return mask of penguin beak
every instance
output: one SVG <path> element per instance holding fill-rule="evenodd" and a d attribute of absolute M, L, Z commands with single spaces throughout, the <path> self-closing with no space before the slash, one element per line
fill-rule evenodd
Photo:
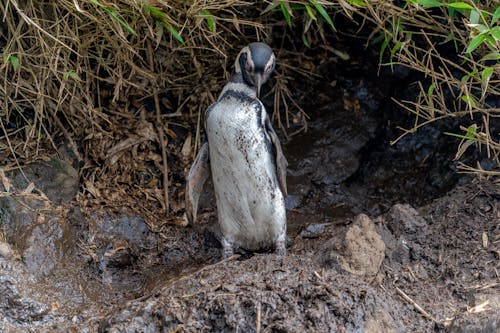
<path fill-rule="evenodd" d="M 258 72 L 254 74 L 254 81 L 256 89 L 256 93 L 258 99 L 260 95 L 260 90 L 263 83 L 263 74 Z"/>

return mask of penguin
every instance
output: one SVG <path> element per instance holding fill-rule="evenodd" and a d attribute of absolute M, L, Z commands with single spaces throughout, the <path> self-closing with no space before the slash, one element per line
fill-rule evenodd
<path fill-rule="evenodd" d="M 269 78 L 275 67 L 275 56 L 271 48 L 266 43 L 254 42 L 243 48 L 239 53 L 234 64 L 234 70 L 215 103 L 204 112 L 204 121 L 207 140 L 200 149 L 187 176 L 186 191 L 186 215 L 190 224 L 195 222 L 199 198 L 207 178 L 212 178 L 216 200 L 219 224 L 221 233 L 222 257 L 227 258 L 233 255 L 234 249 L 239 248 L 252 251 L 274 247 L 276 255 L 286 255 L 286 215 L 284 198 L 287 194 L 286 181 L 287 161 L 283 153 L 279 139 L 271 124 L 269 117 L 264 106 L 259 99 L 261 87 Z"/>

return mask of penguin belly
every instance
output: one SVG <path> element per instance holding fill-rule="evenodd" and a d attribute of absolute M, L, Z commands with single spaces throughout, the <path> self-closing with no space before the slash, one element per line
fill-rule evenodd
<path fill-rule="evenodd" d="M 278 238 L 283 235 L 286 227 L 286 216 L 283 195 L 279 186 L 273 149 L 270 139 L 266 133 L 262 118 L 267 116 L 263 107 L 260 103 L 245 103 L 236 109 L 234 99 L 229 98 L 219 102 L 217 106 L 211 110 L 206 121 L 206 127 L 210 150 L 211 171 L 216 197 L 219 223 L 223 237 L 235 246 L 250 250 L 269 247 L 273 246 Z"/>

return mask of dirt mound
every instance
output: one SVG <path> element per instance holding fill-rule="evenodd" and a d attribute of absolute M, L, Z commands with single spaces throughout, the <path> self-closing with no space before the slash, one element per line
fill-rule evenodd
<path fill-rule="evenodd" d="M 365 331 L 369 325 L 373 332 L 401 331 L 405 321 L 409 321 L 414 315 L 411 310 L 406 309 L 398 302 L 383 294 L 359 278 L 325 269 L 318 264 L 314 255 L 302 256 L 292 255 L 282 258 L 265 254 L 254 256 L 250 259 L 223 262 L 207 267 L 196 273 L 173 283 L 145 301 L 133 302 L 119 314 L 110 318 L 107 329 L 112 332 L 131 331 L 147 328 L 145 332 L 172 331 L 253 332 L 258 331 L 273 332 L 324 332 L 328 331 L 347 332 Z"/>

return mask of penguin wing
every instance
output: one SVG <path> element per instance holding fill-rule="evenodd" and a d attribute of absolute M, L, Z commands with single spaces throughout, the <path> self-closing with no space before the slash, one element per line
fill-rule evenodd
<path fill-rule="evenodd" d="M 286 172 L 288 163 L 283 153 L 279 139 L 270 122 L 269 117 L 265 116 L 265 128 L 267 133 L 270 138 L 274 148 L 278 179 L 282 193 L 285 197 L 287 195 L 286 176 Z"/>
<path fill-rule="evenodd" d="M 189 224 L 193 224 L 196 219 L 199 199 L 205 183 L 210 176 L 209 151 L 208 143 L 207 142 L 202 145 L 191 167 L 187 178 L 185 194 L 185 204 L 186 214 Z"/>

